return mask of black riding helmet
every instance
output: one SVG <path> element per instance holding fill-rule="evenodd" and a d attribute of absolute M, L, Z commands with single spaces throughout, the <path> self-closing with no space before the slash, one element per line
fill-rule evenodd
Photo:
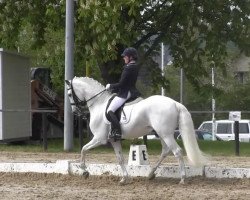
<path fill-rule="evenodd" d="M 136 49 L 132 47 L 129 47 L 125 49 L 121 55 L 122 57 L 126 56 L 131 57 L 135 60 L 139 59 L 138 58 L 138 54 Z"/>

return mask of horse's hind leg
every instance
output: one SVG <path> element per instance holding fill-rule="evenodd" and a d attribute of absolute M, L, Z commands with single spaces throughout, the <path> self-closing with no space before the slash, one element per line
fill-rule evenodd
<path fill-rule="evenodd" d="M 124 161 L 124 157 L 122 153 L 122 151 L 121 142 L 119 141 L 115 141 L 117 142 L 112 141 L 111 143 L 113 147 L 118 161 L 120 166 L 121 166 L 122 172 L 123 173 L 122 178 L 120 182 L 121 185 L 127 184 L 128 182 L 128 173 L 125 166 Z"/>
<path fill-rule="evenodd" d="M 186 174 L 184 161 L 183 159 L 182 150 L 179 148 L 178 148 L 175 154 L 175 155 L 178 159 L 181 173 L 181 179 L 180 184 L 184 184 L 184 179 L 186 178 Z"/>
<path fill-rule="evenodd" d="M 165 159 L 169 152 L 170 151 L 168 147 L 165 142 L 161 139 L 162 148 L 162 152 L 160 157 L 156 164 L 153 166 L 148 176 L 148 179 L 151 180 L 155 178 L 155 172 L 156 170 L 160 165 L 164 159 Z"/>
<path fill-rule="evenodd" d="M 180 170 L 181 174 L 181 179 L 180 184 L 183 184 L 184 182 L 185 177 L 186 179 L 186 174 L 184 161 L 183 159 L 182 150 L 177 143 L 174 138 L 170 137 L 169 138 L 165 138 L 164 141 L 169 148 L 173 153 L 176 158 L 178 159 L 179 163 Z"/>

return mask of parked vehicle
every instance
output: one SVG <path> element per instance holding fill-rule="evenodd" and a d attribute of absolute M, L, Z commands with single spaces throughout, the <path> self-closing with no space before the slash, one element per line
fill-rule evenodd
<path fill-rule="evenodd" d="M 216 120 L 215 125 L 215 130 L 216 136 L 220 137 L 223 140 L 228 141 L 235 140 L 235 135 L 234 126 L 235 122 L 230 120 Z M 250 142 L 250 120 L 240 120 L 239 123 L 239 141 L 244 142 Z M 212 121 L 204 121 L 199 127 L 198 129 L 201 130 L 206 131 L 211 133 L 212 131 Z"/>
<path fill-rule="evenodd" d="M 148 140 L 159 140 L 159 137 L 157 133 L 153 130 L 152 132 L 147 135 L 146 135 Z M 143 136 L 142 136 L 140 137 L 139 138 L 139 139 L 143 139 Z"/>
<path fill-rule="evenodd" d="M 211 132 L 209 132 L 201 130 L 196 130 L 195 132 L 198 139 L 205 140 L 213 140 L 213 136 Z M 222 141 L 222 140 L 219 136 L 215 135 L 215 139 L 218 141 Z"/>
<path fill-rule="evenodd" d="M 213 137 L 211 132 L 206 131 L 202 130 L 195 130 L 196 138 L 202 140 L 212 140 Z M 147 135 L 147 139 L 151 140 L 155 139 L 159 139 L 159 137 L 155 131 L 151 131 L 153 132 Z M 175 130 L 174 134 L 174 138 L 177 139 L 181 139 L 181 135 L 179 130 Z M 217 135 L 215 136 L 216 140 L 221 141 L 223 140 L 218 136 Z M 139 139 L 143 139 L 143 137 L 139 137 Z"/>
<path fill-rule="evenodd" d="M 195 130 L 196 138 L 200 140 L 213 140 L 213 138 L 212 133 L 207 131 L 201 130 Z M 177 139 L 181 139 L 181 135 L 179 131 L 180 130 L 176 130 L 174 134 L 174 137 Z M 218 141 L 222 141 L 222 139 L 220 137 L 216 136 L 215 135 L 215 139 Z"/>

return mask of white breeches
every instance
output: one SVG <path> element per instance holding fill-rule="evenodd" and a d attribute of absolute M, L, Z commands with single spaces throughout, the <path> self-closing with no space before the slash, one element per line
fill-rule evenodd
<path fill-rule="evenodd" d="M 116 96 L 112 101 L 109 106 L 107 110 L 107 114 L 109 111 L 113 111 L 114 112 L 119 108 L 131 97 L 131 93 L 129 91 L 127 97 L 128 98 L 123 98 Z"/>

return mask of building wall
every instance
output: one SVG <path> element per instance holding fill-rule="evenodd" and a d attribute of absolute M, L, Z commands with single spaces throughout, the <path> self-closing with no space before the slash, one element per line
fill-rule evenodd
<path fill-rule="evenodd" d="M 234 74 L 235 72 L 236 77 L 240 83 L 244 83 L 248 81 L 250 78 L 250 57 L 248 57 L 242 54 L 233 64 L 234 70 Z"/>

